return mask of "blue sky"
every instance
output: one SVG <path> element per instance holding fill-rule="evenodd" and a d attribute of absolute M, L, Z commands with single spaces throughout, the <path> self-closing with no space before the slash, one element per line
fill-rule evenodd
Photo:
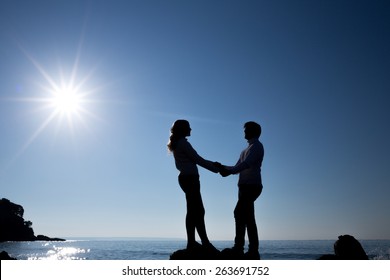
<path fill-rule="evenodd" d="M 390 161 L 389 98 L 390 86 L 390 4 L 386 1 L 73 1 L 4 1 L 0 3 L 0 196 L 24 206 L 26 219 L 32 221 L 35 233 L 59 237 L 166 237 L 185 238 L 185 198 L 178 184 L 173 158 L 166 149 L 171 124 L 181 117 L 190 121 L 193 131 L 189 140 L 200 155 L 207 159 L 233 165 L 246 144 L 241 126 L 250 120 L 259 122 L 263 128 L 261 140 L 266 150 L 262 170 L 264 189 L 256 204 L 256 216 L 261 239 L 336 239 L 339 234 L 350 234 L 361 239 L 390 239 Z M 237 175 L 225 178 L 201 169 L 202 194 L 206 210 L 206 226 L 210 240 L 232 240 L 234 236 L 233 210 L 237 199 Z M 83 99 L 75 113 L 59 114 L 48 100 L 56 90 L 73 85 Z"/>

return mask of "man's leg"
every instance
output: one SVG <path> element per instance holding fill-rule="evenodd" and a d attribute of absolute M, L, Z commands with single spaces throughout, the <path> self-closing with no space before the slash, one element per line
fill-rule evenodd
<path fill-rule="evenodd" d="M 249 244 L 249 251 L 258 251 L 259 245 L 259 243 L 258 232 L 255 218 L 254 207 L 254 201 L 248 201 L 247 214 L 247 218 L 246 222 L 248 234 Z"/>
<path fill-rule="evenodd" d="M 249 245 L 249 250 L 246 255 L 247 258 L 252 259 L 260 259 L 259 250 L 259 240 L 257 227 L 255 217 L 255 209 L 254 204 L 255 200 L 259 197 L 262 191 L 262 185 L 250 185 L 247 189 L 246 196 L 245 194 L 246 199 L 246 203 L 247 207 L 245 208 L 246 212 L 245 214 L 246 220 L 246 225 L 248 233 Z"/>
<path fill-rule="evenodd" d="M 234 248 L 238 250 L 240 252 L 244 250 L 245 238 L 246 227 L 245 220 L 245 201 L 241 198 L 239 196 L 239 198 L 234 211 L 235 225 L 235 243 Z"/>

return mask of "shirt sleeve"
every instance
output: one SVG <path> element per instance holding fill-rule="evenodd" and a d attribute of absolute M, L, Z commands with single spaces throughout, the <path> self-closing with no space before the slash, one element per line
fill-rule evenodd
<path fill-rule="evenodd" d="M 212 172 L 217 173 L 219 170 L 214 164 L 212 161 L 207 160 L 203 158 L 199 155 L 198 154 L 189 142 L 186 141 L 185 144 L 184 148 L 185 152 L 190 159 L 195 163 L 200 166 Z"/>
<path fill-rule="evenodd" d="M 226 168 L 233 174 L 237 174 L 246 169 L 250 167 L 246 161 L 242 161 L 239 159 L 236 164 L 235 166 L 231 166 Z"/>
<path fill-rule="evenodd" d="M 244 152 L 240 155 L 240 159 L 237 162 L 235 166 L 229 168 L 230 172 L 234 173 L 232 174 L 237 174 L 244 170 L 249 168 L 254 165 L 256 165 L 258 161 L 259 163 L 261 152 L 255 145 L 252 145 L 248 150 L 242 151 Z"/>

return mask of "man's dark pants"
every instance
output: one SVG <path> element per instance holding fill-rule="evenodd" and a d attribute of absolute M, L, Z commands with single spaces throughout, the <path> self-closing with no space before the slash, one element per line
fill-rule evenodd
<path fill-rule="evenodd" d="M 262 191 L 263 187 L 261 184 L 243 184 L 239 185 L 238 200 L 234 212 L 236 231 L 235 243 L 235 247 L 240 250 L 244 248 L 245 240 L 245 234 L 246 230 L 248 231 L 249 247 L 249 251 L 258 251 L 259 245 L 259 241 L 257 228 L 255 218 L 254 204 L 255 200 L 259 197 Z"/>

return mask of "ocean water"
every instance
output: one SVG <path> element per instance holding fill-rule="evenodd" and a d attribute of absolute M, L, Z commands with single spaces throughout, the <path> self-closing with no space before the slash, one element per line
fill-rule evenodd
<path fill-rule="evenodd" d="M 64 242 L 47 242 L 43 241 L 27 242 L 10 242 L 0 243 L 0 251 L 6 251 L 12 257 L 22 260 L 44 260 L 48 259 L 59 260 L 168 260 L 170 256 L 174 251 L 185 248 L 186 242 L 183 240 L 134 240 L 102 239 L 80 239 L 78 240 L 68 240 Z M 270 240 L 260 240 L 260 251 L 262 259 L 267 260 L 314 260 L 324 254 L 332 254 L 335 240 L 305 240 L 299 241 L 295 240 L 291 241 L 285 240 L 280 241 Z M 377 260 L 390 260 L 390 240 L 359 240 L 370 259 Z M 214 246 L 221 250 L 225 248 L 232 247 L 232 241 L 213 241 Z"/>

